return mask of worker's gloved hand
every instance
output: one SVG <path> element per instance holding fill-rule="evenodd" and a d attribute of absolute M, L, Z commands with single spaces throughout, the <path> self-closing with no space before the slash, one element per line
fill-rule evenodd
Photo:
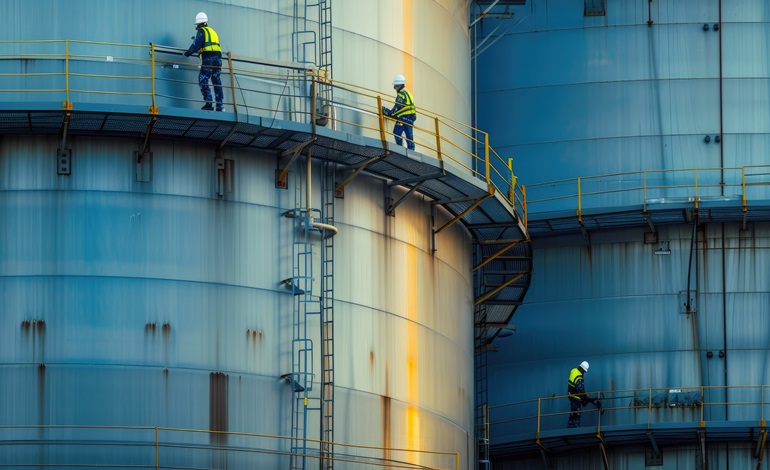
<path fill-rule="evenodd" d="M 596 408 L 601 409 L 602 407 L 601 401 L 599 400 L 594 400 L 594 402 L 593 402 L 596 407 Z"/>
<path fill-rule="evenodd" d="M 184 54 L 185 57 L 189 57 L 193 54 L 189 51 L 185 51 Z"/>
<path fill-rule="evenodd" d="M 384 115 L 389 116 L 390 116 L 390 110 L 384 107 L 382 107 L 382 111 Z"/>

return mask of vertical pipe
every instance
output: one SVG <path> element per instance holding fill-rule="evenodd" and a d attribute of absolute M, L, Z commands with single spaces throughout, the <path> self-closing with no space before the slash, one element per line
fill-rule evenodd
<path fill-rule="evenodd" d="M 643 212 L 646 212 L 647 190 L 647 170 L 644 170 L 643 173 Z"/>
<path fill-rule="evenodd" d="M 722 347 L 725 354 L 723 358 L 724 363 L 723 370 L 723 384 L 726 388 L 729 384 L 728 382 L 727 363 L 728 358 L 727 337 L 726 329 L 727 327 L 727 321 L 726 317 L 727 313 L 726 284 L 726 264 L 725 229 L 725 224 L 721 222 L 721 236 L 722 244 L 721 249 L 722 263 L 722 311 L 723 321 L 722 330 L 723 342 Z M 729 413 L 727 394 L 727 390 L 725 387 L 725 420 L 729 420 Z"/>
<path fill-rule="evenodd" d="M 718 58 L 719 68 L 719 116 L 720 156 L 720 168 L 721 176 L 720 181 L 721 191 L 721 195 L 724 196 L 725 183 L 724 178 L 724 151 L 723 130 L 724 117 L 723 116 L 723 62 L 722 33 L 722 1 L 719 0 L 718 4 L 719 46 Z"/>
<path fill-rule="evenodd" d="M 159 468 L 159 436 L 158 427 L 155 427 L 155 466 L 156 470 L 160 469 Z"/>

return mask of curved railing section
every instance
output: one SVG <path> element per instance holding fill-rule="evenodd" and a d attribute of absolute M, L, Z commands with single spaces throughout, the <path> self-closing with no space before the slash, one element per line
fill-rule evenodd
<path fill-rule="evenodd" d="M 211 462 L 211 468 L 224 468 L 230 466 L 237 468 L 288 468 L 290 459 L 298 454 L 290 451 L 292 437 L 260 434 L 143 426 L 0 426 L 0 467 L 104 467 L 119 468 L 123 467 L 155 469 L 200 469 L 200 462 Z M 324 460 L 364 468 L 436 469 L 460 469 L 460 453 L 401 449 L 334 443 L 336 451 L 334 457 L 324 456 Z M 317 453 L 302 455 L 310 463 L 322 457 Z M 36 449 L 39 452 L 18 452 L 25 447 Z M 320 441 L 304 440 L 316 444 Z M 422 464 L 409 463 L 417 461 Z"/>
<path fill-rule="evenodd" d="M 586 432 L 600 434 L 610 429 L 638 429 L 641 438 L 646 439 L 645 430 L 657 428 L 706 428 L 716 426 L 751 426 L 764 427 L 770 411 L 770 386 L 766 385 L 750 386 L 700 386 L 619 390 L 593 392 L 588 395 L 600 399 L 601 409 L 589 404 L 581 410 L 581 429 L 567 428 L 570 405 L 567 396 L 551 396 L 512 403 L 489 406 L 486 412 L 491 445 L 503 445 L 524 440 L 538 445 L 543 435 L 558 436 L 569 433 Z"/>
<path fill-rule="evenodd" d="M 770 199 L 770 165 L 753 165 L 740 167 L 672 169 L 649 170 L 573 178 L 526 185 L 523 189 L 526 195 L 526 210 L 532 218 L 542 218 L 546 214 L 560 211 L 573 214 L 580 218 L 588 211 L 598 211 L 603 208 L 638 207 L 643 211 L 661 209 L 674 204 L 687 204 L 696 209 L 703 204 L 718 204 L 736 206 L 745 212 L 750 211 L 751 201 L 766 201 Z"/>
<path fill-rule="evenodd" d="M 183 49 L 152 44 L 144 45 L 68 40 L 0 41 L 4 51 L 0 56 L 0 74 L 5 84 L 0 90 L 0 100 L 8 102 L 62 102 L 63 109 L 77 111 L 82 104 L 101 104 L 145 107 L 148 114 L 162 114 L 167 108 L 198 110 L 202 104 L 197 79 L 199 65 L 197 57 L 182 57 Z M 394 96 L 326 77 L 323 72 L 303 65 L 243 57 L 226 53 L 221 71 L 226 111 L 240 121 L 254 115 L 280 126 L 279 121 L 304 123 L 380 140 L 386 154 L 392 138 L 393 121 L 382 113 L 382 106 L 392 107 Z M 485 183 L 491 194 L 496 193 L 507 201 L 520 220 L 526 221 L 524 197 L 512 170 L 512 159 L 502 157 L 491 147 L 488 133 L 419 106 L 414 139 L 420 153 L 441 161 L 450 160 L 458 170 Z M 317 93 L 321 87 L 331 87 L 332 93 Z M 332 101 L 319 96 L 334 96 Z"/>

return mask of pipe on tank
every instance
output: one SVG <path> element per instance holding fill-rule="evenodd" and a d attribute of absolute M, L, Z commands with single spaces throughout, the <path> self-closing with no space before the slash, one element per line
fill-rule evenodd
<path fill-rule="evenodd" d="M 310 154 L 308 154 L 307 159 L 306 205 L 308 217 L 308 224 L 312 227 L 319 229 L 322 233 L 324 238 L 328 238 L 337 234 L 338 233 L 338 229 L 332 225 L 314 221 L 313 216 L 311 192 L 311 169 L 312 159 Z"/>

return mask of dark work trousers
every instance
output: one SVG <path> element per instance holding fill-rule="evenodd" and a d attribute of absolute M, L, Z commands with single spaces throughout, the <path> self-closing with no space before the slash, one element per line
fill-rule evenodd
<path fill-rule="evenodd" d="M 398 118 L 394 126 L 393 131 L 397 145 L 401 146 L 403 142 L 402 135 L 404 133 L 407 140 L 407 148 L 411 150 L 415 150 L 415 147 L 413 131 L 413 124 L 416 119 L 416 115 L 412 114 L 413 115 L 408 115 Z"/>
<path fill-rule="evenodd" d="M 204 100 L 208 104 L 212 103 L 211 91 L 209 85 L 209 79 L 214 86 L 214 96 L 217 104 L 217 108 L 221 109 L 223 105 L 223 94 L 221 78 L 221 74 L 222 60 L 220 55 L 215 54 L 209 55 L 205 53 L 202 57 L 202 64 L 198 79 L 201 92 Z"/>
<path fill-rule="evenodd" d="M 571 412 L 569 416 L 568 423 L 568 428 L 575 428 L 580 427 L 581 416 L 581 412 L 583 404 L 581 400 L 577 399 L 569 398 L 570 402 Z"/>

